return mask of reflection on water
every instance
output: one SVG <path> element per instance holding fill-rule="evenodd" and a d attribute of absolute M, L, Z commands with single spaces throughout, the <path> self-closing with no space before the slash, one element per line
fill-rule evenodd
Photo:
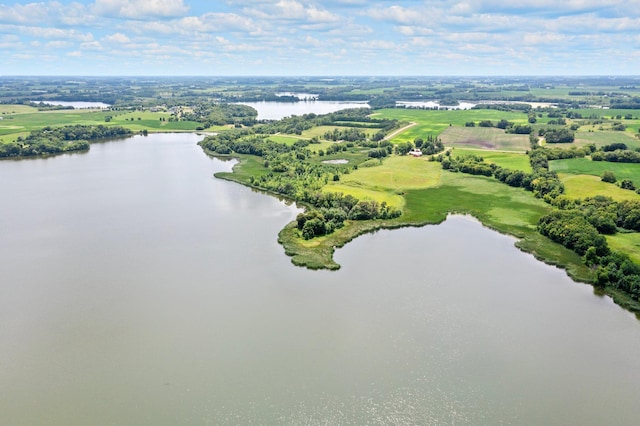
<path fill-rule="evenodd" d="M 570 281 L 563 271 L 542 264 L 513 247 L 514 239 L 489 231 L 470 219 L 455 215 L 439 226 L 382 231 L 360 237 L 335 253 L 342 269 L 336 272 L 306 270 L 292 266 L 276 241 L 278 231 L 299 211 L 274 198 L 211 176 L 233 165 L 206 157 L 196 145 L 199 136 L 183 134 L 142 137 L 91 146 L 90 154 L 20 162 L 0 162 L 1 195 L 0 226 L 0 268 L 0 424 L 8 424 L 484 424 L 636 424 L 640 414 L 637 396 L 640 390 L 640 327 L 638 321 L 603 297 L 594 297 L 591 287 Z"/>

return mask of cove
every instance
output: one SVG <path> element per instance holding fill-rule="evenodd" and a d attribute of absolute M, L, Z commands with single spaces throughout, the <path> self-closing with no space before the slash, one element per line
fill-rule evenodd
<path fill-rule="evenodd" d="M 193 134 L 165 134 L 94 144 L 89 153 L 0 163 L 0 268 L 0 424 L 437 424 L 636 424 L 640 414 L 637 398 L 640 387 L 640 323 L 605 297 L 594 296 L 592 287 L 571 281 L 562 270 L 541 263 L 514 247 L 514 239 L 489 230 L 465 216 L 450 216 L 442 225 L 379 231 L 359 237 L 335 253 L 340 271 L 312 271 L 293 266 L 276 241 L 277 232 L 300 211 L 268 195 L 213 177 L 213 173 L 230 170 L 232 163 L 206 157 L 196 143 L 201 137 Z"/>

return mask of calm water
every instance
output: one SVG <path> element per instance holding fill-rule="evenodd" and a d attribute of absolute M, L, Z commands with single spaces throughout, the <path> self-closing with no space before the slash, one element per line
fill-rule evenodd
<path fill-rule="evenodd" d="M 366 102 L 351 102 L 329 101 L 303 101 L 294 103 L 282 102 L 262 101 L 264 102 L 244 102 L 241 104 L 250 106 L 257 110 L 258 113 L 257 120 L 278 120 L 290 116 L 295 115 L 299 116 L 310 113 L 321 114 L 326 114 L 349 108 L 369 108 Z"/>
<path fill-rule="evenodd" d="M 455 215 L 441 225 L 380 232 L 358 238 L 335 254 L 343 267 L 339 272 L 310 271 L 292 266 L 275 239 L 278 232 L 298 211 L 271 197 L 211 177 L 214 171 L 230 169 L 230 164 L 207 158 L 196 145 L 197 135 L 156 135 L 94 145 L 89 153 L 37 160 L 0 162 L 0 270 L 0 425 L 350 424 L 428 424 L 635 425 L 640 420 L 640 322 L 605 299 L 593 295 L 591 287 L 571 282 L 563 271 L 542 264 L 513 247 L 513 239 L 491 232 L 472 220 Z"/>

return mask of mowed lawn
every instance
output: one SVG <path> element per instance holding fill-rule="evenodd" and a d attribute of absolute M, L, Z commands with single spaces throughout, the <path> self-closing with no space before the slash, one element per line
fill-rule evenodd
<path fill-rule="evenodd" d="M 436 136 L 439 135 L 446 129 L 453 126 L 464 127 L 465 123 L 472 121 L 477 123 L 483 120 L 489 120 L 495 123 L 502 119 L 508 120 L 517 124 L 523 124 L 527 123 L 527 117 L 524 113 L 510 112 L 494 110 L 428 110 L 404 108 L 378 110 L 371 116 L 375 118 L 381 118 L 396 119 L 402 122 L 414 122 L 417 124 L 393 138 L 394 143 L 412 141 L 416 138 L 426 139 L 428 135 Z"/>
<path fill-rule="evenodd" d="M 478 148 L 524 152 L 530 148 L 529 139 L 529 135 L 510 134 L 501 129 L 481 127 L 465 127 L 453 126 L 445 129 L 439 136 L 444 145 L 456 147 L 474 147 Z"/>
<path fill-rule="evenodd" d="M 484 149 L 475 149 L 455 148 L 451 150 L 451 156 L 481 156 L 486 162 L 495 164 L 501 167 L 513 170 L 521 170 L 528 173 L 532 173 L 532 169 L 530 164 L 528 155 L 524 153 L 496 151 Z"/>

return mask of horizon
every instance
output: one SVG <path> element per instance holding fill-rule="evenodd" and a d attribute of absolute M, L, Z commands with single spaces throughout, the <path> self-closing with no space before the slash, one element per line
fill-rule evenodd
<path fill-rule="evenodd" d="M 640 68 L 640 6 L 640 0 L 586 0 L 566 2 L 524 0 L 516 3 L 505 0 L 426 1 L 304 0 L 248 0 L 213 2 L 198 0 L 66 0 L 37 2 L 28 0 L 3 3 L 0 9 L 0 51 L 3 55 L 3 76 L 180 77 L 304 77 L 308 76 L 373 77 L 432 77 L 605 76 L 634 76 Z"/>

